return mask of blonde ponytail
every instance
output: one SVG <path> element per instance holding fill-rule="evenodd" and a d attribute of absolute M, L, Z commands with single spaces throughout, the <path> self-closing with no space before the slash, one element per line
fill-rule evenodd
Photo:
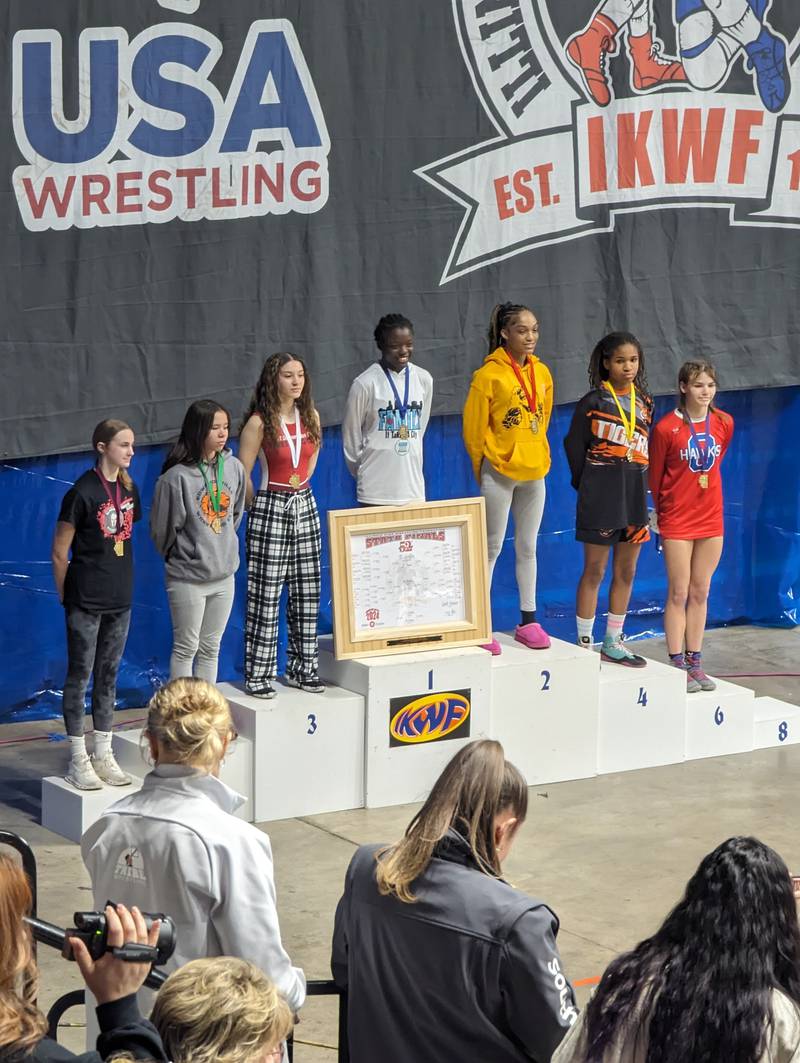
<path fill-rule="evenodd" d="M 149 704 L 145 735 L 153 739 L 169 753 L 174 762 L 197 768 L 210 773 L 216 769 L 222 760 L 227 743 L 235 734 L 229 704 L 216 687 L 204 680 L 191 677 L 173 679 L 156 692 Z"/>

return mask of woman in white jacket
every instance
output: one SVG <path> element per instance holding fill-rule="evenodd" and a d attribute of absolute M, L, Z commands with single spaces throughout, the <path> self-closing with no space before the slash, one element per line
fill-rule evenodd
<path fill-rule="evenodd" d="M 195 958 L 224 955 L 241 957 L 257 965 L 274 982 L 294 1013 L 303 1005 L 307 988 L 303 971 L 293 966 L 282 944 L 278 920 L 271 848 L 268 836 L 232 814 L 244 799 L 217 778 L 221 762 L 235 733 L 228 703 L 215 687 L 200 678 L 178 678 L 158 690 L 149 704 L 146 732 L 154 764 L 140 791 L 113 804 L 82 838 L 82 855 L 91 878 L 95 901 L 103 905 L 109 897 L 145 911 L 170 913 L 177 926 L 177 947 L 167 967 L 170 971 Z"/>

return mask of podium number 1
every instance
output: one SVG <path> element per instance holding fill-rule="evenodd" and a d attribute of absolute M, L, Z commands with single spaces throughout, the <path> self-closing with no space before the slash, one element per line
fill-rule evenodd
<path fill-rule="evenodd" d="M 543 691 L 550 691 L 550 681 L 551 675 L 548 670 L 542 670 L 540 674 L 543 680 L 543 683 L 541 689 Z"/>

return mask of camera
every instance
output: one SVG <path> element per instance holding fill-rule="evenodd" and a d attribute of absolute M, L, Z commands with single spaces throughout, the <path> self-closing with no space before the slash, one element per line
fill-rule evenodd
<path fill-rule="evenodd" d="M 121 948 L 112 949 L 115 955 L 132 962 L 151 962 L 157 966 L 161 966 L 167 962 L 174 952 L 177 940 L 175 924 L 171 917 L 158 913 L 148 913 L 142 912 L 148 931 L 155 920 L 160 920 L 161 924 L 155 949 L 133 943 L 127 943 Z M 65 930 L 64 955 L 72 960 L 70 938 L 81 938 L 94 961 L 98 959 L 108 950 L 107 938 L 108 930 L 105 911 L 79 911 L 74 913 L 74 927 Z M 114 908 L 113 902 L 107 902 Z"/>

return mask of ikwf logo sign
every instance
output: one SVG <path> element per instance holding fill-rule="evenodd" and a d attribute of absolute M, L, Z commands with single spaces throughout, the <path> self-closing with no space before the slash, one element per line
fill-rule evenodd
<path fill-rule="evenodd" d="M 424 167 L 417 173 L 465 208 L 464 217 L 442 277 L 443 282 L 532 248 L 613 230 L 618 212 L 667 207 L 702 206 L 727 210 L 732 225 L 800 226 L 800 94 L 796 69 L 800 15 L 796 5 L 769 0 L 601 0 L 579 25 L 574 21 L 579 5 L 539 0 L 453 0 L 457 34 L 474 87 L 498 133 L 493 139 Z"/>
<path fill-rule="evenodd" d="M 83 29 L 76 44 L 53 29 L 23 30 L 13 36 L 13 126 L 17 144 L 27 163 L 14 170 L 13 185 L 22 220 L 29 230 L 143 224 L 180 218 L 187 221 L 318 211 L 327 203 L 329 135 L 313 82 L 292 25 L 282 18 L 252 22 L 240 51 L 232 79 L 223 94 L 210 78 L 223 53 L 223 43 L 207 30 L 184 23 L 163 23 L 149 27 L 131 40 L 121 27 Z M 65 62 L 78 63 L 78 115 L 68 119 L 63 96 Z"/>

